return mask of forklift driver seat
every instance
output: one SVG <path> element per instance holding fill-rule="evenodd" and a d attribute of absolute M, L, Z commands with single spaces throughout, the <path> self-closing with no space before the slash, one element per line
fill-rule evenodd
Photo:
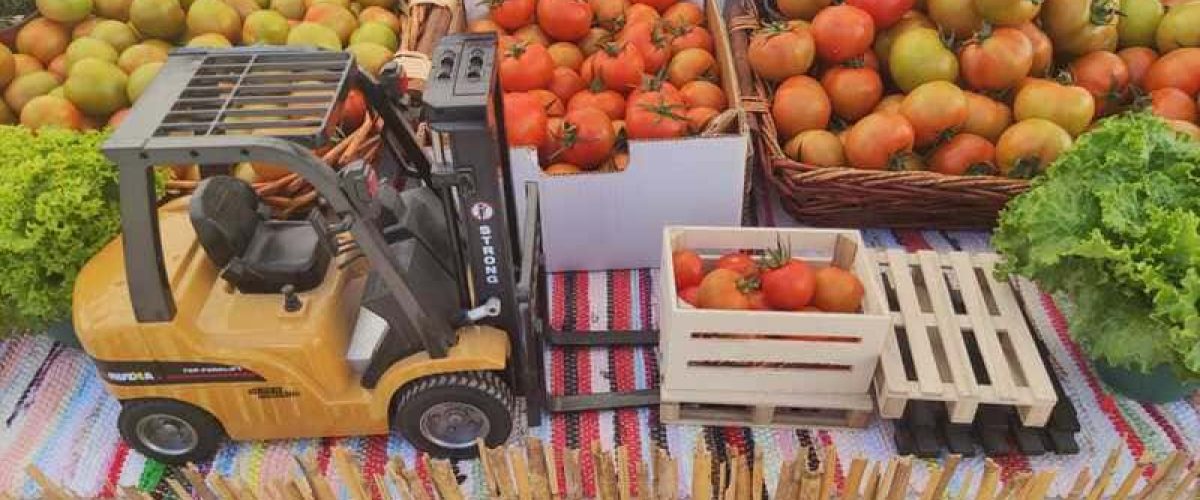
<path fill-rule="evenodd" d="M 214 176 L 201 181 L 189 205 L 190 218 L 199 241 L 208 256 L 220 270 L 220 276 L 244 293 L 279 293 L 285 285 L 292 285 L 296 292 L 312 289 L 321 283 L 331 258 L 330 247 L 319 240 L 329 235 L 319 235 L 314 225 L 304 221 L 270 221 L 268 208 L 262 205 L 253 189 L 243 181 L 229 176 Z"/>

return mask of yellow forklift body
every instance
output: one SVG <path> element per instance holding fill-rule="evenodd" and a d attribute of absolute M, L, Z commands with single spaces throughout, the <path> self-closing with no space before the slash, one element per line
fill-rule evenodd
<path fill-rule="evenodd" d="M 158 209 L 164 264 L 178 311 L 173 320 L 159 323 L 138 323 L 134 317 L 127 284 L 120 236 L 105 247 L 81 270 L 74 292 L 74 323 L 81 341 L 94 360 L 111 393 L 121 400 L 165 398 L 186 402 L 209 412 L 221 422 L 227 435 L 236 440 L 377 434 L 389 431 L 389 411 L 395 392 L 417 378 L 442 373 L 469 371 L 499 371 L 505 369 L 510 348 L 507 333 L 489 326 L 469 326 L 458 329 L 458 342 L 445 358 L 433 359 L 421 351 L 390 366 L 374 389 L 365 389 L 345 357 L 355 325 L 367 270 L 365 262 L 343 266 L 333 262 L 321 286 L 298 294 L 303 306 L 293 312 L 285 311 L 283 294 L 243 294 L 222 279 L 198 243 L 188 217 L 188 198 L 179 198 Z"/>

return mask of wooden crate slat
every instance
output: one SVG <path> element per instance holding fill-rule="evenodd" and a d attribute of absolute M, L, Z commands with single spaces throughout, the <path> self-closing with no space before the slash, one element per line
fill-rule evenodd
<path fill-rule="evenodd" d="M 922 394 L 933 395 L 940 393 L 942 378 L 934 361 L 934 354 L 927 331 L 927 326 L 921 318 L 921 310 L 917 300 L 917 293 L 912 281 L 908 255 L 903 250 L 891 249 L 887 253 L 895 283 L 897 299 L 904 319 L 904 326 L 907 333 L 907 339 L 912 355 L 913 365 L 919 388 Z"/>
<path fill-rule="evenodd" d="M 1057 395 L 1047 372 L 1048 368 L 1043 364 L 1034 339 L 1025 321 L 1013 289 L 1009 284 L 997 281 L 994 276 L 996 260 L 990 259 L 979 259 L 980 266 L 996 301 L 998 309 L 1004 321 L 1004 325 L 1018 357 L 1020 367 L 1027 382 L 1034 401 L 1034 407 L 1021 410 L 1023 423 L 1029 426 L 1044 426 L 1049 418 L 1057 399 Z"/>
<path fill-rule="evenodd" d="M 917 390 L 916 384 L 907 380 L 898 341 L 893 331 L 885 341 L 885 343 L 876 377 L 876 388 L 881 414 L 886 418 L 899 418 L 903 413 L 906 399 L 893 399 L 891 395 L 903 395 Z"/>
<path fill-rule="evenodd" d="M 928 251 L 920 251 L 917 255 L 934 312 L 948 368 L 961 398 L 978 398 L 979 384 L 971 367 L 969 354 L 962 336 L 962 325 L 950 301 L 950 294 L 943 277 L 941 264 L 938 254 Z"/>
<path fill-rule="evenodd" d="M 964 304 L 971 319 L 975 337 L 990 379 L 990 385 L 994 388 L 999 399 L 1005 401 L 1014 401 L 1018 399 L 1017 388 L 1011 371 L 996 331 L 991 320 L 991 315 L 983 299 L 983 293 L 976 281 L 975 269 L 966 253 L 955 252 L 949 255 L 949 260 L 958 279 Z"/>

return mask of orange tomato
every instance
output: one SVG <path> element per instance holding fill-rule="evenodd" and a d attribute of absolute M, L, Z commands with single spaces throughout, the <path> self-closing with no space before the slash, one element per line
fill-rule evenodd
<path fill-rule="evenodd" d="M 811 28 L 818 55 L 822 60 L 833 63 L 840 62 L 860 56 L 870 47 L 874 37 L 874 21 L 866 11 L 850 5 L 837 5 L 823 9 L 813 18 Z"/>
<path fill-rule="evenodd" d="M 820 311 L 838 313 L 854 313 L 859 311 L 865 291 L 861 282 L 854 274 L 842 269 L 830 266 L 818 270 L 815 274 L 815 292 L 810 303 Z"/>
<path fill-rule="evenodd" d="M 868 115 L 854 124 L 845 134 L 844 145 L 846 159 L 850 166 L 857 168 L 876 170 L 895 167 L 896 163 L 910 152 L 915 142 L 915 132 L 913 127 L 901 113 L 876 113 Z"/>
<path fill-rule="evenodd" d="M 568 68 L 574 71 L 578 71 L 583 63 L 584 55 L 577 45 L 567 42 L 557 42 L 550 45 L 547 50 L 556 67 L 563 67 Z"/>
<path fill-rule="evenodd" d="M 1130 79 L 1129 72 L 1124 60 L 1114 53 L 1107 51 L 1095 51 L 1084 55 L 1072 61 L 1069 66 L 1074 84 L 1087 90 L 1094 97 L 1097 111 L 1115 109 L 1124 101 Z"/>
<path fill-rule="evenodd" d="M 554 93 L 563 102 L 569 102 L 574 95 L 586 89 L 587 86 L 582 78 L 574 71 L 568 68 L 562 67 L 556 67 L 553 72 L 551 80 L 548 86 L 548 90 Z"/>
<path fill-rule="evenodd" d="M 562 117 L 565 113 L 565 107 L 563 102 L 557 95 L 550 91 L 539 89 L 534 89 L 527 93 L 537 99 L 548 116 Z"/>
<path fill-rule="evenodd" d="M 1006 128 L 1011 124 L 1012 116 L 1011 110 L 1004 104 L 983 95 L 971 92 L 964 92 L 967 100 L 967 118 L 960 128 L 961 132 L 980 136 L 990 141 L 996 141 Z"/>
<path fill-rule="evenodd" d="M 1014 28 L 997 27 L 988 34 L 986 30 L 978 34 L 959 51 L 961 75 L 970 87 L 979 90 L 1003 90 L 1012 86 L 1029 73 L 1033 63 L 1033 45 L 1024 33 Z"/>
<path fill-rule="evenodd" d="M 686 111 L 685 116 L 689 123 L 689 130 L 694 134 L 702 132 L 711 120 L 721 113 L 717 110 L 709 107 L 691 107 Z"/>
<path fill-rule="evenodd" d="M 912 126 L 915 133 L 915 141 L 918 146 L 931 144 L 944 133 L 962 125 L 968 117 L 967 100 L 964 92 L 952 83 L 941 81 L 934 81 L 920 85 L 905 97 L 901 104 L 900 112 Z"/>
<path fill-rule="evenodd" d="M 846 162 L 843 144 L 837 136 L 827 130 L 807 130 L 796 135 L 784 145 L 784 152 L 791 159 L 810 165 L 828 167 L 845 166 Z"/>
<path fill-rule="evenodd" d="M 814 40 L 808 30 L 790 30 L 782 23 L 772 23 L 756 31 L 751 38 L 747 54 L 747 60 L 756 74 L 769 81 L 780 81 L 792 76 L 805 74 L 811 66 L 814 58 Z"/>
<path fill-rule="evenodd" d="M 875 70 L 863 67 L 835 67 L 826 72 L 821 81 L 822 86 L 830 99 L 833 112 L 846 120 L 853 121 L 869 114 L 880 101 L 883 93 L 883 83 L 881 78 Z"/>
<path fill-rule="evenodd" d="M 948 175 L 986 175 L 995 173 L 995 149 L 992 143 L 982 137 L 972 134 L 962 133 L 955 136 L 935 150 L 929 160 L 929 170 Z"/>
<path fill-rule="evenodd" d="M 780 137 L 790 138 L 803 131 L 813 129 L 822 129 L 827 128 L 832 110 L 830 101 L 820 83 L 808 76 L 801 75 L 789 78 L 779 87 L 770 106 Z"/>
<path fill-rule="evenodd" d="M 724 92 L 718 85 L 707 81 L 699 80 L 686 83 L 679 91 L 684 103 L 691 107 L 706 107 L 721 111 L 728 107 L 728 102 Z"/>
<path fill-rule="evenodd" d="M 1168 87 L 1177 88 L 1190 95 L 1196 95 L 1200 90 L 1200 47 L 1188 47 L 1174 50 L 1159 57 L 1150 67 L 1143 81 L 1145 90 L 1150 91 Z"/>
<path fill-rule="evenodd" d="M 749 308 L 750 304 L 745 291 L 746 286 L 741 277 L 737 272 L 727 269 L 715 269 L 707 274 L 701 282 L 696 298 L 696 306 L 701 308 L 714 309 L 721 309 L 744 310 Z"/>
<path fill-rule="evenodd" d="M 1152 91 L 1149 95 L 1151 102 L 1151 109 L 1154 114 L 1164 118 L 1192 122 L 1196 121 L 1197 115 L 1197 104 L 1192 98 L 1179 89 L 1168 87 Z"/>
<path fill-rule="evenodd" d="M 718 71 L 716 61 L 711 53 L 701 49 L 689 48 L 675 54 L 671 59 L 667 67 L 667 76 L 669 81 L 678 88 L 689 82 L 701 79 L 715 79 Z"/>
<path fill-rule="evenodd" d="M 687 2 L 681 2 L 673 5 L 666 9 L 662 15 L 662 18 L 670 23 L 674 26 L 699 26 L 704 24 L 704 14 L 702 10 L 698 5 Z"/>
<path fill-rule="evenodd" d="M 1142 87 L 1144 78 L 1150 67 L 1158 57 L 1158 54 L 1152 49 L 1145 47 L 1128 47 L 1116 53 L 1125 63 L 1128 71 L 1130 84 L 1137 87 Z"/>
<path fill-rule="evenodd" d="M 564 175 L 580 173 L 583 171 L 579 167 L 572 164 L 559 162 L 561 163 L 555 163 L 544 168 L 544 173 L 551 175 Z"/>
<path fill-rule="evenodd" d="M 592 23 L 593 13 L 591 5 L 586 0 L 537 0 L 536 15 L 538 24 L 549 37 L 556 41 L 576 42 L 587 36 Z"/>

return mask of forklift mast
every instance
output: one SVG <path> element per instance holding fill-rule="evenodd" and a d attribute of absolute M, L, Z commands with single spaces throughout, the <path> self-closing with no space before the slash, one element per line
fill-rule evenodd
<path fill-rule="evenodd" d="M 458 34 L 442 37 L 432 56 L 437 63 L 431 72 L 422 96 L 424 118 L 434 133 L 434 161 L 425 163 L 425 155 L 412 152 L 415 145 L 404 144 L 412 137 L 404 112 L 403 77 L 397 64 L 391 62 L 383 68 L 377 85 L 369 85 L 366 94 L 373 108 L 383 116 L 389 137 L 385 141 L 396 157 L 413 158 L 416 162 L 401 161 L 401 172 L 419 179 L 432 188 L 443 202 L 453 248 L 459 249 L 454 258 L 465 310 L 487 307 L 488 313 L 472 321 L 508 331 L 515 358 L 509 365 L 509 378 L 518 393 L 526 396 L 530 424 L 539 423 L 542 410 L 541 350 L 534 329 L 537 315 L 532 303 L 536 298 L 530 289 L 539 274 L 532 269 L 536 259 L 526 259 L 522 267 L 522 247 L 536 248 L 517 232 L 516 210 L 510 204 L 513 197 L 502 117 L 502 97 L 497 78 L 497 38 L 491 34 Z"/>

